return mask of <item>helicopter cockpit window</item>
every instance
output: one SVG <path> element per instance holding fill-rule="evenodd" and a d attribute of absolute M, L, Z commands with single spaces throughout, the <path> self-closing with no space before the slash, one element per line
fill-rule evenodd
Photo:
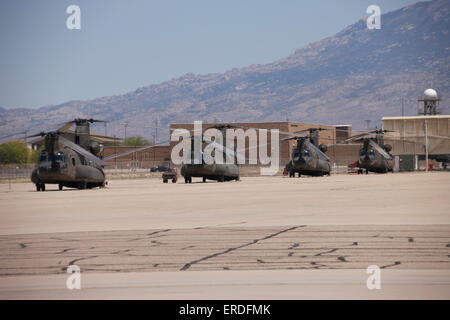
<path fill-rule="evenodd" d="M 66 158 L 63 152 L 59 151 L 55 153 L 55 159 L 59 164 L 61 169 L 62 168 L 67 168 L 67 165 Z"/>
<path fill-rule="evenodd" d="M 373 149 L 372 148 L 369 152 L 369 155 L 375 155 L 375 153 Z"/>
<path fill-rule="evenodd" d="M 304 150 L 303 152 L 303 156 L 309 157 L 310 155 L 310 151 L 308 150 Z"/>
<path fill-rule="evenodd" d="M 47 153 L 46 151 L 42 151 L 40 154 L 39 159 L 39 161 L 47 161 Z"/>
<path fill-rule="evenodd" d="M 55 155 L 55 160 L 58 161 L 63 162 L 64 160 L 64 153 L 62 152 L 56 152 Z"/>

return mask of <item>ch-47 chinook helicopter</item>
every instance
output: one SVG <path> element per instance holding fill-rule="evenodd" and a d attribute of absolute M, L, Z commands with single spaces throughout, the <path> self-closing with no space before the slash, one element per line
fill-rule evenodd
<path fill-rule="evenodd" d="M 390 153 L 392 146 L 384 143 L 384 134 L 393 131 L 377 129 L 356 135 L 344 141 L 347 142 L 353 142 L 357 141 L 362 142 L 363 146 L 360 150 L 356 164 L 358 168 L 358 174 L 362 174 L 365 169 L 367 175 L 369 171 L 371 172 L 382 173 L 393 172 L 394 159 Z"/>
<path fill-rule="evenodd" d="M 319 176 L 330 174 L 331 168 L 330 161 L 324 153 L 327 149 L 326 145 L 318 145 L 318 132 L 327 129 L 319 128 L 310 128 L 310 129 L 299 131 L 295 133 L 289 132 L 279 131 L 280 134 L 290 136 L 280 140 L 297 140 L 297 148 L 293 150 L 292 160 L 286 165 L 291 177 L 295 176 L 295 171 L 299 174 Z M 192 177 L 201 177 L 204 183 L 208 179 L 221 181 L 239 180 L 239 167 L 235 164 L 205 164 L 204 162 L 197 164 L 192 164 L 192 160 L 190 164 L 184 164 L 180 172 L 184 177 L 186 183 L 192 183 Z M 221 131 L 225 141 L 226 129 L 233 128 L 261 130 L 260 128 L 254 128 L 242 126 L 228 125 L 218 125 L 210 127 Z M 241 156 L 239 154 L 223 145 L 220 145 L 212 141 L 206 141 L 210 143 L 214 143 L 218 150 L 222 150 L 224 154 L 236 158 Z M 191 151 L 193 148 L 194 140 L 191 136 Z M 309 131 L 309 136 L 301 133 L 305 131 Z M 194 157 L 190 153 L 191 161 Z M 251 147 L 243 150 L 248 150 L 255 147 Z"/>
<path fill-rule="evenodd" d="M 238 165 L 234 163 L 229 164 L 225 163 L 218 163 L 206 164 L 202 156 L 201 163 L 195 164 L 194 158 L 195 156 L 193 152 L 189 152 L 186 156 L 191 159 L 190 163 L 185 163 L 182 167 L 180 173 L 184 177 L 185 183 L 192 183 L 192 177 L 200 177 L 204 183 L 207 180 L 215 180 L 219 182 L 230 181 L 234 180 L 238 181 L 240 178 L 239 174 L 240 174 Z M 224 159 L 226 158 L 227 154 L 233 158 L 238 157 L 237 153 L 223 145 L 217 143 L 213 141 L 208 140 L 203 137 L 203 140 L 210 144 L 212 144 L 220 151 L 224 152 Z M 226 125 L 219 125 L 210 127 L 220 130 L 223 136 L 223 141 L 226 141 L 226 129 L 230 128 L 234 128 L 234 126 Z M 194 150 L 195 136 L 194 134 L 191 138 L 191 150 Z"/>
<path fill-rule="evenodd" d="M 201 177 L 204 183 L 207 180 L 215 180 L 219 182 L 238 180 L 240 179 L 238 165 L 234 163 L 229 164 L 225 163 L 215 163 L 209 164 L 205 163 L 202 151 L 198 156 L 202 156 L 202 160 L 194 161 L 195 156 L 196 156 L 194 152 L 189 152 L 185 155 L 185 159 L 190 159 L 190 163 L 186 163 L 181 167 L 180 174 L 184 177 L 185 183 L 192 183 L 192 177 Z M 224 160 L 227 156 L 235 158 L 240 157 L 237 153 L 228 148 L 223 145 L 208 139 L 200 134 L 190 136 L 191 142 L 191 150 L 194 150 L 195 139 L 196 137 L 200 139 L 200 146 L 205 142 L 213 145 L 216 149 L 224 154 Z M 127 151 L 122 153 L 110 156 L 104 158 L 104 160 L 109 160 L 129 154 L 145 150 L 152 147 L 167 143 L 165 142 L 164 142 L 150 146 L 146 146 Z M 226 137 L 226 129 L 233 127 L 228 125 L 218 125 L 207 128 L 207 129 L 214 128 L 221 131 L 225 141 Z M 162 127 L 146 126 L 149 128 L 156 128 L 170 131 L 175 129 Z M 189 132 L 193 132 L 195 130 L 186 130 Z M 198 164 L 194 162 L 199 162 Z"/>
<path fill-rule="evenodd" d="M 44 149 L 40 154 L 38 163 L 31 175 L 31 180 L 36 186 L 36 191 L 45 191 L 45 184 L 58 184 L 60 191 L 65 187 L 69 187 L 81 189 L 105 186 L 105 175 L 103 169 L 105 163 L 100 159 L 103 149 L 102 142 L 114 141 L 118 139 L 103 136 L 90 134 L 90 123 L 99 122 L 103 121 L 91 119 L 76 119 L 73 121 L 67 122 L 57 130 L 49 132 L 43 132 L 28 137 L 34 137 L 41 136 L 44 141 L 36 141 L 33 143 L 44 143 Z M 72 125 L 76 125 L 75 131 L 67 131 Z"/>
<path fill-rule="evenodd" d="M 292 159 L 286 164 L 286 169 L 289 174 L 289 177 L 295 177 L 295 173 L 298 173 L 298 178 L 302 175 L 319 176 L 330 175 L 331 168 L 330 159 L 324 154 L 327 150 L 327 146 L 324 144 L 319 145 L 319 131 L 327 129 L 319 128 L 311 128 L 292 133 L 282 133 L 288 135 L 288 137 L 281 139 L 282 141 L 289 140 L 295 140 L 298 142 L 292 152 Z M 301 133 L 303 132 L 309 132 L 309 136 Z"/>

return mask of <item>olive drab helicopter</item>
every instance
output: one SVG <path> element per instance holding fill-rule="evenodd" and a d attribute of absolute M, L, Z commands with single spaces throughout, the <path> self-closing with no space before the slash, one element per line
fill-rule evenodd
<path fill-rule="evenodd" d="M 281 139 L 282 141 L 291 140 L 296 140 L 297 144 L 293 150 L 291 160 L 286 164 L 286 169 L 290 177 L 295 177 L 295 173 L 298 173 L 298 178 L 302 175 L 319 176 L 330 175 L 331 169 L 330 159 L 325 154 L 327 147 L 324 143 L 319 145 L 319 131 L 327 129 L 321 128 L 311 128 L 292 133 L 282 133 L 288 135 L 288 137 Z M 309 132 L 309 135 L 306 135 L 301 132 Z"/>
<path fill-rule="evenodd" d="M 238 181 L 240 178 L 240 173 L 238 165 L 234 163 L 215 163 L 209 164 L 205 163 L 203 157 L 197 161 L 195 161 L 195 156 L 194 152 L 188 152 L 185 158 L 190 158 L 190 163 L 185 163 L 181 168 L 180 174 L 184 177 L 185 183 L 192 183 L 192 177 L 200 177 L 204 183 L 208 180 L 215 180 L 219 182 L 230 181 L 234 180 Z M 203 139 L 206 143 L 214 145 L 219 152 L 223 152 L 224 160 L 228 156 L 234 158 L 239 156 L 237 153 L 223 145 L 207 139 L 204 136 Z M 229 125 L 215 125 L 206 129 L 214 128 L 220 130 L 223 136 L 223 141 L 226 141 L 226 129 L 234 127 Z M 191 138 L 191 150 L 194 150 L 195 138 L 197 137 L 201 139 L 201 135 L 193 135 Z"/>
<path fill-rule="evenodd" d="M 185 183 L 192 183 L 192 177 L 201 177 L 204 183 L 207 180 L 215 180 L 219 182 L 238 180 L 240 179 L 239 172 L 239 168 L 236 164 L 216 163 L 206 164 L 201 153 L 200 152 L 201 160 L 195 161 L 195 152 L 189 152 L 185 155 L 185 159 L 190 159 L 189 163 L 185 163 L 181 168 L 180 173 L 184 177 Z M 208 144 L 212 144 L 218 150 L 224 154 L 224 159 L 228 154 L 228 157 L 240 157 L 235 152 L 227 148 L 223 145 L 219 144 L 200 135 L 190 135 L 191 143 L 191 150 L 194 150 L 195 137 L 197 137 Z M 155 146 L 164 144 L 171 141 L 166 141 L 154 145 L 141 147 L 103 158 L 105 160 L 109 160 L 129 154 L 141 151 Z M 221 130 L 225 139 L 225 129 L 232 127 L 227 125 L 219 126 L 220 125 L 209 127 Z M 149 128 L 154 128 L 166 130 L 175 130 L 172 128 L 150 126 L 146 126 Z M 186 130 L 189 132 L 193 132 L 195 130 Z"/>
<path fill-rule="evenodd" d="M 301 173 L 305 175 L 321 176 L 326 174 L 330 175 L 331 167 L 329 158 L 324 154 L 327 150 L 327 146 L 323 144 L 319 146 L 318 141 L 319 139 L 318 132 L 327 129 L 319 128 L 310 128 L 310 129 L 299 131 L 295 133 L 289 132 L 279 131 L 280 134 L 290 136 L 280 140 L 297 140 L 297 147 L 293 152 L 292 159 L 287 165 L 292 178 L 297 171 L 300 177 Z M 193 155 L 190 153 L 191 160 L 191 164 L 184 164 L 180 172 L 184 177 L 186 183 L 192 183 L 192 177 L 201 177 L 204 183 L 208 179 L 221 181 L 239 180 L 239 168 L 237 164 L 206 164 L 202 162 L 193 165 Z M 259 128 L 254 128 L 242 126 L 230 125 L 216 125 L 209 128 L 215 128 L 221 131 L 225 141 L 226 129 L 231 128 L 249 129 L 262 130 Z M 224 152 L 224 156 L 227 154 L 235 158 L 239 157 L 239 154 L 223 145 L 220 145 L 212 141 L 208 141 L 204 139 L 204 141 L 215 144 L 216 148 Z M 193 148 L 194 140 L 191 136 L 191 151 Z M 309 136 L 300 132 L 309 131 Z M 244 150 L 249 150 L 249 147 Z"/>
<path fill-rule="evenodd" d="M 31 180 L 36 186 L 36 191 L 45 191 L 45 184 L 58 184 L 60 191 L 64 187 L 68 187 L 82 189 L 105 186 L 105 175 L 103 169 L 105 162 L 100 158 L 103 150 L 102 142 L 114 141 L 118 139 L 104 136 L 90 134 L 90 124 L 96 122 L 103 122 L 105 121 L 90 119 L 76 119 L 66 123 L 60 128 L 55 131 L 43 132 L 28 137 L 34 137 L 41 136 L 42 138 L 34 142 L 36 144 L 43 144 L 44 148 L 40 153 L 38 162 L 36 167 L 31 174 Z M 76 128 L 74 132 L 67 129 L 76 124 Z"/>
<path fill-rule="evenodd" d="M 393 157 L 390 153 L 392 146 L 384 143 L 384 134 L 393 131 L 378 129 L 359 134 L 344 141 L 347 142 L 353 142 L 357 141 L 362 142 L 363 145 L 359 152 L 358 158 L 356 165 L 358 168 L 358 174 L 371 172 L 382 173 L 393 172 L 394 161 Z"/>

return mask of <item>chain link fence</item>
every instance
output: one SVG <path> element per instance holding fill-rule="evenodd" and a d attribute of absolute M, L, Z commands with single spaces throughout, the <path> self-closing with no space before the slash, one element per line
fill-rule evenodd
<path fill-rule="evenodd" d="M 35 164 L 7 164 L 3 165 L 0 165 L 0 181 L 3 182 L 7 182 L 11 180 L 26 181 L 30 181 L 31 174 L 34 168 L 35 168 Z"/>

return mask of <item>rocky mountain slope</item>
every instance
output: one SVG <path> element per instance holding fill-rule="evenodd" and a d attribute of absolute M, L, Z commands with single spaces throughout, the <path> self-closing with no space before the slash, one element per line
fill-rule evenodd
<path fill-rule="evenodd" d="M 337 34 L 297 50 L 287 57 L 266 65 L 253 65 L 240 69 L 234 69 L 222 74 L 195 75 L 190 73 L 163 83 L 150 85 L 125 94 L 82 101 L 72 101 L 59 105 L 43 107 L 39 109 L 0 109 L 0 136 L 35 127 L 44 127 L 78 117 L 93 117 L 116 122 L 109 129 L 108 134 L 124 134 L 119 122 L 129 121 L 129 134 L 141 134 L 149 138 L 151 132 L 142 126 L 153 124 L 155 119 L 159 119 L 161 125 L 197 120 L 212 121 L 275 121 L 286 120 L 330 124 L 351 124 L 360 128 L 365 126 L 364 120 L 370 119 L 374 125 L 383 116 L 400 115 L 403 96 L 406 114 L 415 114 L 417 96 L 430 86 L 437 89 L 444 99 L 441 104 L 449 114 L 450 82 L 449 57 L 450 53 L 449 18 L 450 0 L 438 0 L 429 2 L 422 2 L 382 15 L 380 30 L 368 30 L 364 18 Z"/>

